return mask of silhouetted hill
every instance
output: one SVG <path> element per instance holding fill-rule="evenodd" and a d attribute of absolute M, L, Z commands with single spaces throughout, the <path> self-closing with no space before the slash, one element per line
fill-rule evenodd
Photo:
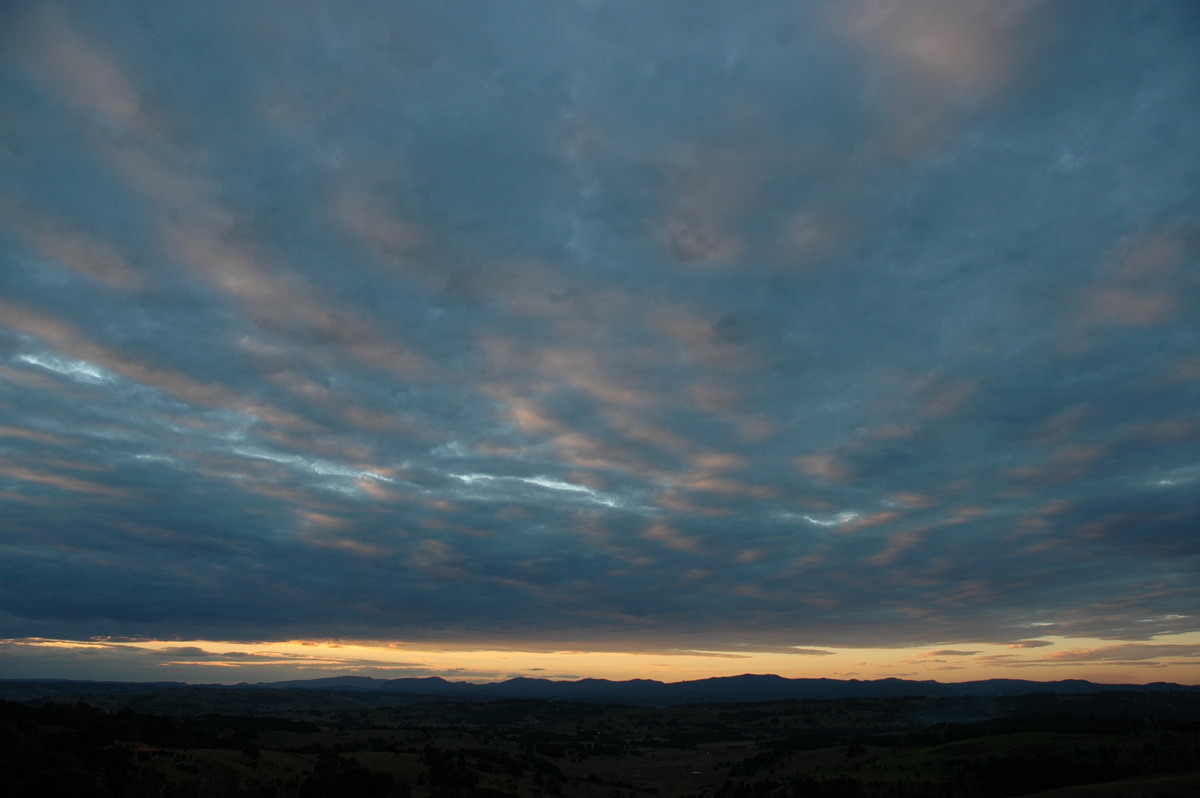
<path fill-rule="evenodd" d="M 1155 692 L 1169 690 L 1200 691 L 1200 687 L 1167 683 L 1137 684 L 1099 684 L 1083 680 L 1039 681 L 1007 679 L 994 679 L 957 683 L 886 678 L 878 680 L 790 679 L 774 675 L 744 675 L 668 683 L 643 679 L 623 681 L 596 679 L 561 681 L 522 677 L 499 682 L 480 684 L 450 681 L 437 677 L 380 680 L 354 676 L 351 689 L 395 694 L 490 700 L 515 698 L 664 705 L 691 703 L 856 698 L 991 696 L 1055 693 L 1089 693 L 1109 691 Z M 336 678 L 251 685 L 269 689 L 343 690 Z"/>
<path fill-rule="evenodd" d="M 1149 684 L 1099 684 L 1083 680 L 1039 681 L 1008 679 L 994 679 L 956 683 L 888 678 L 876 680 L 791 679 L 773 675 L 744 675 L 668 683 L 642 679 L 623 681 L 596 679 L 565 681 L 520 677 L 498 682 L 480 684 L 437 677 L 382 679 L 352 676 L 233 685 L 187 685 L 180 683 L 99 682 L 59 680 L 0 680 L 0 698 L 23 700 L 191 691 L 294 693 L 359 696 L 375 705 L 394 697 L 488 701 L 508 699 L 531 699 L 653 706 L 791 700 L 920 697 L 993 697 L 1044 694 L 1086 694 L 1121 691 L 1139 693 L 1174 691 L 1200 692 L 1200 687 L 1158 682 Z"/>
<path fill-rule="evenodd" d="M 371 691 L 379 689 L 381 681 L 370 677 L 352 676 L 341 676 L 304 680 L 294 680 L 274 682 L 263 685 L 258 685 L 243 683 L 232 686 L 236 688 L 257 688 L 267 686 L 273 688 L 284 689 L 325 690 L 345 691 L 364 690 Z"/>

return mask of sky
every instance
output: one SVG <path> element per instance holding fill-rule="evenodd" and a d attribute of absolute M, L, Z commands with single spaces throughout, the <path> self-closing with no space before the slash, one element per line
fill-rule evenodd
<path fill-rule="evenodd" d="M 245 681 L 336 675 L 684 679 L 743 673 L 955 681 L 994 677 L 1200 684 L 1200 4 L 1189 2 L 663 0 L 79 2 L 0 4 L 0 676 Z"/>

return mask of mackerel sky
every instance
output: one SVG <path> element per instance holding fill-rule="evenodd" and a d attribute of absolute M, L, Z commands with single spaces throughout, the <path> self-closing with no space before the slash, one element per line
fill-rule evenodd
<path fill-rule="evenodd" d="M 345 640 L 554 650 L 798 651 L 926 646 L 967 657 L 971 645 L 1099 639 L 1148 663 L 1199 662 L 1200 511 L 1200 5 L 1190 2 L 635 2 L 623 0 L 327 3 L 8 2 L 0 6 L 0 637 L 28 655 L 30 640 Z"/>

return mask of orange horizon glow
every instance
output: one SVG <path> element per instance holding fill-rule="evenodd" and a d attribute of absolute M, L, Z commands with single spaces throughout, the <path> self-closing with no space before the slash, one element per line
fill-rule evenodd
<path fill-rule="evenodd" d="M 952 683 L 997 678 L 1043 681 L 1077 679 L 1114 684 L 1165 682 L 1200 685 L 1200 632 L 1135 642 L 1080 638 L 1047 637 L 1016 643 L 949 644 L 902 648 L 780 648 L 767 651 L 674 649 L 609 651 L 535 646 L 504 648 L 450 644 L 291 640 L 249 643 L 200 640 L 117 642 L 101 639 L 79 641 L 20 637 L 0 642 L 9 662 L 0 678 L 83 678 L 125 681 L 163 680 L 226 684 L 357 675 L 384 678 L 439 676 L 455 681 L 492 682 L 519 676 L 557 680 L 592 678 L 616 680 L 645 679 L 672 682 L 754 673 L 770 673 L 789 678 L 875 679 L 898 678 Z M 24 653 L 40 672 L 17 673 Z M 67 675 L 87 667 L 94 676 Z"/>

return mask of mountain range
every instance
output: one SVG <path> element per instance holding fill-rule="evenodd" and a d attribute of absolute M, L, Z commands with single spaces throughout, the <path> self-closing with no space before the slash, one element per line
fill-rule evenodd
<path fill-rule="evenodd" d="M 967 696 L 997 696 L 1042 693 L 1091 693 L 1107 691 L 1162 692 L 1167 691 L 1200 691 L 1200 687 L 1160 682 L 1145 684 L 1101 684 L 1084 680 L 1036 681 L 1012 679 L 994 679 L 954 683 L 889 678 L 874 680 L 811 678 L 790 679 L 774 675 L 745 675 L 668 683 L 644 679 L 618 681 L 595 679 L 564 681 L 519 677 L 499 682 L 477 684 L 434 677 L 386 679 L 352 676 L 235 685 L 233 689 L 278 689 L 353 692 L 481 700 L 528 699 L 656 705 L 695 703 L 814 699 Z"/>
<path fill-rule="evenodd" d="M 407 699 L 485 701 L 520 699 L 658 706 L 671 706 L 684 704 L 857 698 L 1013 696 L 1035 694 L 1088 694 L 1119 691 L 1143 693 L 1185 692 L 1200 693 L 1200 686 L 1158 682 L 1147 684 L 1105 684 L 1073 679 L 1047 682 L 1012 679 L 994 679 L 953 683 L 893 678 L 874 680 L 811 678 L 786 678 L 775 675 L 745 675 L 668 683 L 644 679 L 617 681 L 589 678 L 573 681 L 519 677 L 492 683 L 452 681 L 439 677 L 380 679 L 362 676 L 349 676 L 227 685 L 174 682 L 117 682 L 50 679 L 0 679 L 0 698 L 20 700 L 51 700 L 104 695 L 112 697 L 186 692 L 198 700 L 200 694 L 225 697 L 260 695 L 281 691 L 365 699 L 374 706 Z"/>

